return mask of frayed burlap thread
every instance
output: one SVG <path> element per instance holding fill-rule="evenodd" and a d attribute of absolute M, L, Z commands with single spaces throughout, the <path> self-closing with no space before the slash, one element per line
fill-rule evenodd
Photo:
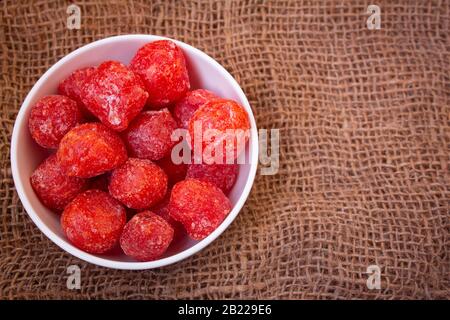
<path fill-rule="evenodd" d="M 1 130 L 0 299 L 62 298 L 117 299 L 185 299 L 206 298 L 307 299 L 364 298 L 373 299 L 450 298 L 450 179 L 449 175 L 450 115 L 450 4 L 445 1 L 376 1 L 381 10 L 381 30 L 367 30 L 367 2 L 361 1 L 121 1 L 75 1 L 82 11 L 81 30 L 66 29 L 68 1 L 4 1 L 0 2 L 0 39 L 1 75 L 0 82 Z M 276 176 L 258 176 L 247 203 L 231 227 L 205 250 L 182 262 L 156 270 L 138 271 L 110 270 L 85 263 L 62 251 L 41 233 L 26 214 L 15 191 L 10 168 L 10 140 L 15 117 L 27 93 L 40 76 L 59 59 L 80 46 L 105 37 L 129 33 L 157 34 L 179 39 L 203 50 L 224 65 L 239 82 L 250 101 L 259 127 L 280 129 L 280 169 Z M 78 264 L 82 274 L 80 291 L 66 289 L 67 265 Z M 381 272 L 381 288 L 372 290 L 366 286 L 368 265 L 379 265 Z"/>

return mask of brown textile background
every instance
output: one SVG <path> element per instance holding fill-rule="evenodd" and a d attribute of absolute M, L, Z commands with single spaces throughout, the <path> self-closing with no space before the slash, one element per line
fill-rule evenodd
<path fill-rule="evenodd" d="M 75 1 L 82 9 L 82 30 L 65 29 L 67 1 L 8 1 L 0 2 L 0 40 L 1 74 L 0 84 L 1 124 L 0 297 L 4 299 L 25 298 L 142 298 L 150 299 L 199 298 L 450 298 L 450 176 L 449 172 L 450 116 L 450 6 L 448 1 L 196 1 L 183 2 L 161 1 Z M 164 35 L 184 41 L 203 50 L 223 64 L 241 84 L 251 103 L 260 128 L 279 128 L 281 136 L 281 160 L 279 174 L 272 176 L 258 176 L 250 197 L 238 218 L 224 234 L 204 251 L 178 264 L 155 270 L 130 272 L 106 269 L 87 264 L 65 253 L 44 236 L 25 213 L 15 192 L 10 170 L 9 143 L 16 114 L 27 93 L 38 78 L 61 57 L 86 43 L 109 36 L 127 33 L 142 33 Z M 71 291 L 66 288 L 66 266 L 78 263 L 82 273 L 81 291 Z M 367 290 L 365 269 L 372 264 L 380 265 L 382 273 L 381 290 Z M 366 9 L 373 2 L 381 7 L 381 30 L 368 30 Z"/>

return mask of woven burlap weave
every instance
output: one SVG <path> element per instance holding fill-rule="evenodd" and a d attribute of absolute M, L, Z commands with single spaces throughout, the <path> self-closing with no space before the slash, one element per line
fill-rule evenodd
<path fill-rule="evenodd" d="M 450 6 L 448 1 L 374 1 L 381 9 L 381 30 L 368 30 L 366 25 L 368 1 L 195 1 L 183 2 L 161 1 L 75 1 L 82 9 L 81 30 L 66 29 L 68 1 L 8 1 L 0 1 L 0 38 L 1 74 L 0 83 L 1 129 L 0 298 L 125 298 L 129 299 L 220 298 L 277 298 L 281 299 L 312 298 L 450 298 L 450 176 L 449 172 L 450 116 Z M 10 137 L 17 112 L 27 93 L 39 77 L 60 58 L 82 45 L 109 36 L 128 33 L 157 34 L 179 39 L 205 51 L 226 67 L 241 85 L 250 101 L 259 127 L 280 129 L 280 168 L 277 175 L 257 177 L 251 195 L 237 219 L 214 243 L 193 257 L 171 266 L 149 271 L 118 271 L 90 265 L 62 251 L 42 234 L 27 215 L 15 191 L 10 168 Z M 68 290 L 66 267 L 72 264 L 80 265 L 82 278 L 80 290 Z M 368 290 L 366 268 L 375 264 L 381 268 L 381 289 Z"/>

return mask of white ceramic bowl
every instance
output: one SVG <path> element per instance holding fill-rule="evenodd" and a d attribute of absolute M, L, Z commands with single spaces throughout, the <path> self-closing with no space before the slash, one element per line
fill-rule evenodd
<path fill-rule="evenodd" d="M 240 166 L 239 174 L 235 185 L 229 196 L 233 209 L 220 226 L 206 238 L 200 241 L 194 241 L 186 237 L 170 248 L 161 259 L 148 262 L 136 262 L 126 256 L 118 250 L 107 255 L 95 255 L 87 253 L 73 246 L 67 239 L 61 229 L 59 215 L 52 212 L 42 205 L 32 189 L 29 179 L 33 171 L 46 156 L 47 152 L 38 146 L 32 139 L 28 129 L 28 119 L 32 106 L 43 96 L 56 93 L 57 85 L 73 71 L 82 67 L 95 66 L 106 60 L 117 60 L 127 65 L 138 49 L 146 43 L 167 38 L 150 35 L 122 35 L 97 41 L 77 49 L 60 60 L 47 71 L 32 88 L 22 105 L 15 122 L 11 144 L 11 164 L 13 177 L 17 192 L 27 213 L 42 232 L 56 244 L 64 250 L 81 259 L 94 264 L 111 268 L 122 269 L 146 269 L 155 268 L 171 264 L 184 259 L 200 251 L 217 238 L 232 222 L 238 214 L 246 200 L 251 189 L 257 169 L 258 153 L 258 139 L 256 123 L 248 101 L 238 83 L 220 64 L 203 52 L 182 42 L 174 40 L 181 48 L 186 56 L 192 87 L 208 89 L 220 96 L 237 101 L 245 108 L 250 118 L 251 130 L 250 139 L 246 149 L 246 163 Z"/>

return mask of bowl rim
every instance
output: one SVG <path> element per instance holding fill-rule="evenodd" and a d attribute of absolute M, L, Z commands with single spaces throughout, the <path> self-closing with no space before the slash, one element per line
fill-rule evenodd
<path fill-rule="evenodd" d="M 65 251 L 82 260 L 100 266 L 114 269 L 131 270 L 138 270 L 151 269 L 166 266 L 183 260 L 199 252 L 211 243 L 229 227 L 239 213 L 247 199 L 253 185 L 257 170 L 259 143 L 256 122 L 250 105 L 241 87 L 228 71 L 214 59 L 202 51 L 181 41 L 162 36 L 142 34 L 129 34 L 109 37 L 94 41 L 71 52 L 59 60 L 46 71 L 33 86 L 27 95 L 20 108 L 15 120 L 11 141 L 11 150 L 10 155 L 12 174 L 15 187 L 24 208 L 28 215 L 39 229 L 54 243 Z M 26 109 L 30 108 L 30 102 L 40 88 L 57 69 L 80 53 L 102 45 L 122 41 L 127 39 L 136 39 L 151 42 L 158 40 L 170 40 L 174 42 L 190 55 L 201 56 L 224 76 L 237 93 L 244 107 L 248 113 L 251 127 L 250 132 L 252 143 L 248 143 L 251 155 L 249 174 L 242 192 L 232 210 L 218 228 L 212 232 L 209 236 L 195 244 L 191 247 L 171 256 L 156 260 L 146 262 L 124 261 L 116 261 L 90 254 L 79 249 L 66 240 L 62 239 L 44 223 L 35 211 L 25 194 L 24 187 L 20 178 L 17 157 L 20 130 L 26 120 Z"/>

